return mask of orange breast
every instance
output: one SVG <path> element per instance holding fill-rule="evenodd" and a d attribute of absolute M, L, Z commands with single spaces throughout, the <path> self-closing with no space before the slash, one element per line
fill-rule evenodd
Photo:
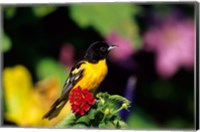
<path fill-rule="evenodd" d="M 87 63 L 82 64 L 80 68 L 84 68 L 83 76 L 77 83 L 74 87 L 75 88 L 79 86 L 84 89 L 86 88 L 87 89 L 90 91 L 96 89 L 104 79 L 107 73 L 108 69 L 107 70 L 106 60 L 104 60 L 106 59 L 102 60 L 97 63 L 94 63 L 96 64 L 85 62 Z"/>

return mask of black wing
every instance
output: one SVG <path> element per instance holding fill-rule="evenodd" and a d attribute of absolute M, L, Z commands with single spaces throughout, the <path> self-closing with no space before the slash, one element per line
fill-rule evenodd
<path fill-rule="evenodd" d="M 66 95 L 69 94 L 69 93 L 71 90 L 80 79 L 82 77 L 84 69 L 80 68 L 80 66 L 86 62 L 83 61 L 79 61 L 71 70 L 68 78 L 65 82 L 64 86 L 63 87 L 61 98 L 63 97 L 64 99 Z"/>
<path fill-rule="evenodd" d="M 63 87 L 62 93 L 60 97 L 60 98 L 57 99 L 51 107 L 50 111 L 43 116 L 43 119 L 46 118 L 50 120 L 51 119 L 57 116 L 65 105 L 68 100 L 69 93 L 71 90 L 80 79 L 82 77 L 84 69 L 80 68 L 80 66 L 84 63 L 85 63 L 84 61 L 80 61 L 71 69 L 70 74 Z"/>

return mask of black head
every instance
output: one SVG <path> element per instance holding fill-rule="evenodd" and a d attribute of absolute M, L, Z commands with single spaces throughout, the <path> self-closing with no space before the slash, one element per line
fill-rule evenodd
<path fill-rule="evenodd" d="M 97 41 L 97 42 L 92 43 L 89 48 L 88 48 L 84 57 L 84 59 L 88 60 L 90 62 L 94 62 L 92 63 L 98 62 L 98 61 L 106 58 L 108 54 L 112 49 L 118 47 L 113 45 L 110 46 L 106 43 L 105 42 L 101 42 Z"/>

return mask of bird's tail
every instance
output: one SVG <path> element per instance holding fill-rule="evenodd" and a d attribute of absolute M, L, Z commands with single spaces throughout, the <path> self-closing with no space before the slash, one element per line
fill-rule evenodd
<path fill-rule="evenodd" d="M 48 112 L 44 115 L 42 119 L 49 119 L 50 120 L 58 115 L 62 109 L 65 105 L 67 101 L 68 100 L 63 100 L 57 99 L 53 105 L 52 105 L 50 110 L 48 111 L 50 112 Z"/>

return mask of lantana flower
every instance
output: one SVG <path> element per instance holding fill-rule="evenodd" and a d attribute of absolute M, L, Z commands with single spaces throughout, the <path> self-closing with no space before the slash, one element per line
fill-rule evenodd
<path fill-rule="evenodd" d="M 73 113 L 77 115 L 78 114 L 83 115 L 88 111 L 89 111 L 91 106 L 95 104 L 95 100 L 92 93 L 90 93 L 87 89 L 83 89 L 82 91 L 81 87 L 76 87 L 78 88 L 73 89 L 70 94 L 69 99 L 70 104 L 71 102 L 71 109 L 73 112 Z"/>

